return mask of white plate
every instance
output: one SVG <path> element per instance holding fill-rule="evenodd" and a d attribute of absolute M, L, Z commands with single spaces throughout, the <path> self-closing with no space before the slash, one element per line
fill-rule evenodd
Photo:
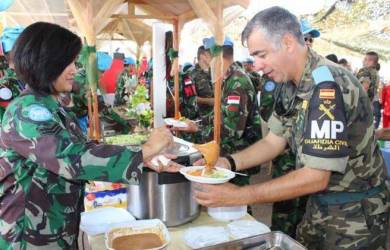
<path fill-rule="evenodd" d="M 231 179 L 235 177 L 235 173 L 229 170 L 224 168 L 216 167 L 216 169 L 224 172 L 225 174 L 225 178 L 214 178 L 198 176 L 194 176 L 187 173 L 190 171 L 204 169 L 205 166 L 192 166 L 190 167 L 184 167 L 180 169 L 180 173 L 184 175 L 188 180 L 195 182 L 209 184 L 219 184 L 227 182 Z"/>
<path fill-rule="evenodd" d="M 164 121 L 167 125 L 180 128 L 184 128 L 188 126 L 184 121 L 180 121 L 173 118 L 165 118 Z"/>
<path fill-rule="evenodd" d="M 235 221 L 228 224 L 227 227 L 232 238 L 237 239 L 245 238 L 248 237 L 252 236 L 266 233 L 271 232 L 270 228 L 266 225 L 257 221 L 251 220 L 237 220 L 239 221 Z"/>

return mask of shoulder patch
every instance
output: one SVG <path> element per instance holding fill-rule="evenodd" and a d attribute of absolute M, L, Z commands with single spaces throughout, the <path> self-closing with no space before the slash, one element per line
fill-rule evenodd
<path fill-rule="evenodd" d="M 264 91 L 271 92 L 275 89 L 276 86 L 274 82 L 272 81 L 266 81 L 264 88 L 266 90 Z"/>
<path fill-rule="evenodd" d="M 41 105 L 37 104 L 33 104 L 27 107 L 27 113 L 30 120 L 40 122 L 51 120 L 53 116 L 51 112 L 45 107 Z"/>
<path fill-rule="evenodd" d="M 333 82 L 335 81 L 332 75 L 332 74 L 327 66 L 321 66 L 317 68 L 312 72 L 312 76 L 316 85 L 317 85 L 322 82 Z"/>
<path fill-rule="evenodd" d="M 9 88 L 5 87 L 4 87 L 0 89 L 0 99 L 4 100 L 6 101 L 11 99 L 12 97 L 12 92 Z"/>
<path fill-rule="evenodd" d="M 238 96 L 234 95 L 230 95 L 232 96 L 228 96 L 227 100 L 227 104 L 240 104 L 240 96 L 236 95 Z"/>
<path fill-rule="evenodd" d="M 337 158 L 344 157 L 349 155 L 348 143 L 347 139 L 348 137 L 347 124 L 342 93 L 340 88 L 335 82 L 325 81 L 327 82 L 322 82 L 316 86 L 311 97 L 303 136 L 302 152 L 308 155 L 325 158 Z"/>

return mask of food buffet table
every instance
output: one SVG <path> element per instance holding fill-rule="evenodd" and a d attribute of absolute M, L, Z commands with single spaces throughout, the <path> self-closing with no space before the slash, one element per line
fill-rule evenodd
<path fill-rule="evenodd" d="M 167 228 L 171 237 L 171 241 L 168 246 L 168 249 L 173 250 L 186 250 L 191 249 L 185 243 L 183 239 L 183 235 L 186 230 L 193 227 L 204 226 L 226 226 L 229 222 L 224 222 L 218 221 L 209 216 L 206 211 L 202 211 L 199 217 L 193 221 L 180 226 Z M 95 236 L 88 236 L 88 240 L 92 250 L 106 250 L 105 243 L 105 238 L 104 234 L 100 234 Z M 256 220 L 248 214 L 247 214 L 240 220 Z"/>

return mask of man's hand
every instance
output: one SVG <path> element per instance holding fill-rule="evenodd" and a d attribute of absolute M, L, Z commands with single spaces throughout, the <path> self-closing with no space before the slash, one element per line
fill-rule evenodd
<path fill-rule="evenodd" d="M 240 193 L 240 187 L 237 186 L 230 183 L 228 183 L 217 185 L 202 184 L 198 183 L 194 184 L 194 193 L 196 201 L 200 204 L 207 207 L 216 207 L 231 206 L 246 205 L 245 201 Z"/>

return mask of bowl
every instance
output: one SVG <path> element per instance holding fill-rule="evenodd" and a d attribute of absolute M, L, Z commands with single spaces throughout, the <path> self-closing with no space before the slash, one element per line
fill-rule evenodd
<path fill-rule="evenodd" d="M 213 218 L 220 221 L 228 221 L 237 220 L 243 217 L 247 214 L 247 207 L 246 205 L 244 206 L 224 207 L 217 207 L 213 208 L 209 207 L 208 210 L 208 214 Z"/>
<path fill-rule="evenodd" d="M 188 180 L 195 182 L 209 184 L 219 184 L 228 182 L 231 179 L 235 177 L 235 173 L 227 169 L 218 167 L 215 167 L 217 170 L 224 174 L 224 178 L 216 178 L 200 176 L 195 176 L 188 173 L 195 170 L 202 170 L 206 167 L 204 166 L 191 166 L 189 167 L 184 167 L 180 169 L 180 173 L 184 175 Z"/>

